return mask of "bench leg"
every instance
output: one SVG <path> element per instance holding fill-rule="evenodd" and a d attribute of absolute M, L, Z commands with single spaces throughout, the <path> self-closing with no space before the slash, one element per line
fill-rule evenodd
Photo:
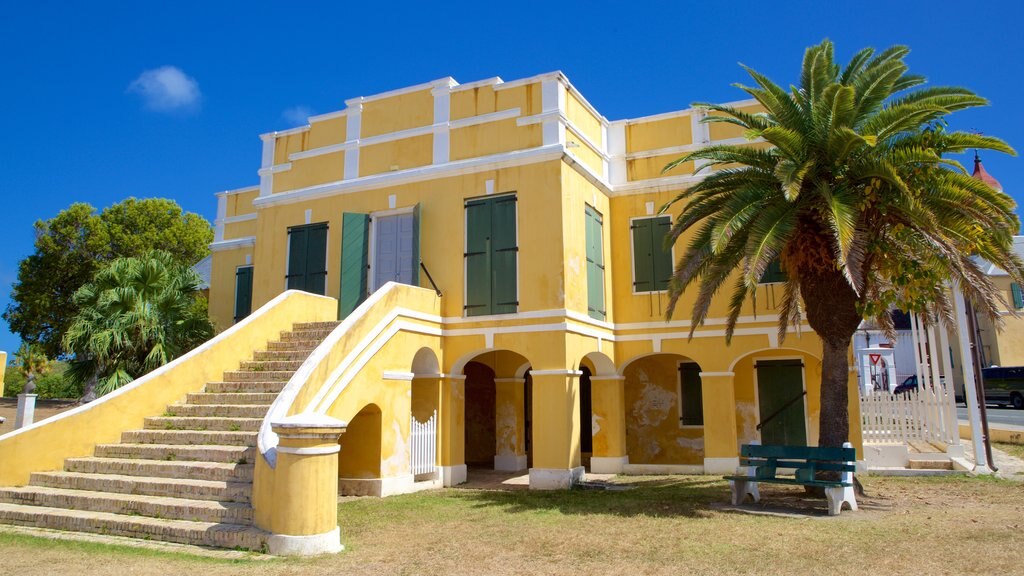
<path fill-rule="evenodd" d="M 732 493 L 732 505 L 738 505 L 746 501 L 746 496 L 750 495 L 754 503 L 758 503 L 760 499 L 759 494 L 758 483 L 744 480 L 729 480 Z"/>
<path fill-rule="evenodd" d="M 830 516 L 834 516 L 839 515 L 844 502 L 848 503 L 852 511 L 858 510 L 853 487 L 833 487 L 825 488 L 826 495 L 828 503 L 828 512 Z"/>

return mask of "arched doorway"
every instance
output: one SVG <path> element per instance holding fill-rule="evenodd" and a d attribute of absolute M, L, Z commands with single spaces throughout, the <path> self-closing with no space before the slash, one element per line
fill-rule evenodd
<path fill-rule="evenodd" d="M 527 433 L 530 410 L 527 387 L 529 363 L 522 355 L 506 350 L 496 350 L 478 354 L 464 364 L 462 371 L 465 376 L 464 389 L 464 409 L 465 463 L 470 468 L 510 471 L 525 470 L 528 466 Z"/>
<path fill-rule="evenodd" d="M 658 353 L 634 359 L 623 368 L 624 384 L 626 441 L 630 464 L 681 466 L 703 465 L 704 451 L 703 391 L 699 365 L 690 358 L 678 354 Z"/>
<path fill-rule="evenodd" d="M 346 431 L 339 440 L 340 450 L 338 457 L 339 493 L 343 495 L 370 495 L 379 496 L 381 472 L 381 441 L 382 411 L 376 404 L 369 404 L 363 408 L 350 420 Z"/>

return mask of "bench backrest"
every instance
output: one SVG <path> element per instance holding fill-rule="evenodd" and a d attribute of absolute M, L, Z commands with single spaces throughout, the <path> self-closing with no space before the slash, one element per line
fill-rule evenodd
<path fill-rule="evenodd" d="M 841 472 L 843 477 L 842 482 L 852 482 L 852 474 L 855 470 L 854 461 L 857 453 L 854 448 L 766 445 L 742 445 L 741 450 L 741 464 L 752 467 L 753 475 L 758 478 L 767 479 L 775 478 L 777 469 L 791 469 L 795 471 L 795 477 L 802 481 L 814 481 L 817 472 Z"/>

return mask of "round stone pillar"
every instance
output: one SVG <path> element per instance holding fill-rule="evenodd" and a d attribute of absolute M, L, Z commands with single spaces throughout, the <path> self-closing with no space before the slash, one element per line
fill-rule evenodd
<path fill-rule="evenodd" d="M 319 414 L 297 414 L 272 423 L 271 428 L 279 437 L 276 460 L 271 535 L 268 541 L 270 553 L 282 555 L 307 555 L 338 552 L 342 550 L 337 514 L 339 437 L 346 429 L 348 423 Z"/>

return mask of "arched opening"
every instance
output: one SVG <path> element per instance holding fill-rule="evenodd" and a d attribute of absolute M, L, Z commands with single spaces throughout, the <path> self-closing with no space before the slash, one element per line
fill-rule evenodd
<path fill-rule="evenodd" d="M 791 445 L 816 445 L 818 438 L 818 416 L 820 409 L 820 389 L 821 363 L 818 358 L 802 350 L 774 348 L 751 352 L 735 360 L 730 368 L 734 375 L 734 384 L 738 443 L 744 444 L 754 441 Z"/>
<path fill-rule="evenodd" d="M 626 443 L 630 464 L 671 465 L 703 465 L 704 454 L 703 392 L 699 365 L 690 358 L 678 354 L 658 353 L 633 359 L 623 368 L 624 386 Z"/>
<path fill-rule="evenodd" d="M 340 448 L 339 457 L 339 492 L 343 495 L 373 495 L 377 484 L 365 481 L 379 479 L 381 475 L 381 436 L 382 416 L 381 409 L 374 404 L 369 404 L 360 410 L 351 420 L 346 431 L 339 439 Z"/>
<path fill-rule="evenodd" d="M 466 361 L 461 370 L 465 376 L 464 389 L 464 437 L 465 463 L 470 468 L 510 471 L 525 470 L 528 465 L 528 425 L 530 414 L 528 386 L 529 379 L 529 363 L 522 355 L 506 350 L 496 350 L 481 353 Z"/>
<path fill-rule="evenodd" d="M 584 364 L 580 369 L 581 374 L 579 380 L 580 432 L 580 447 L 582 464 L 589 470 L 591 457 L 593 452 L 593 417 L 591 368 Z"/>

